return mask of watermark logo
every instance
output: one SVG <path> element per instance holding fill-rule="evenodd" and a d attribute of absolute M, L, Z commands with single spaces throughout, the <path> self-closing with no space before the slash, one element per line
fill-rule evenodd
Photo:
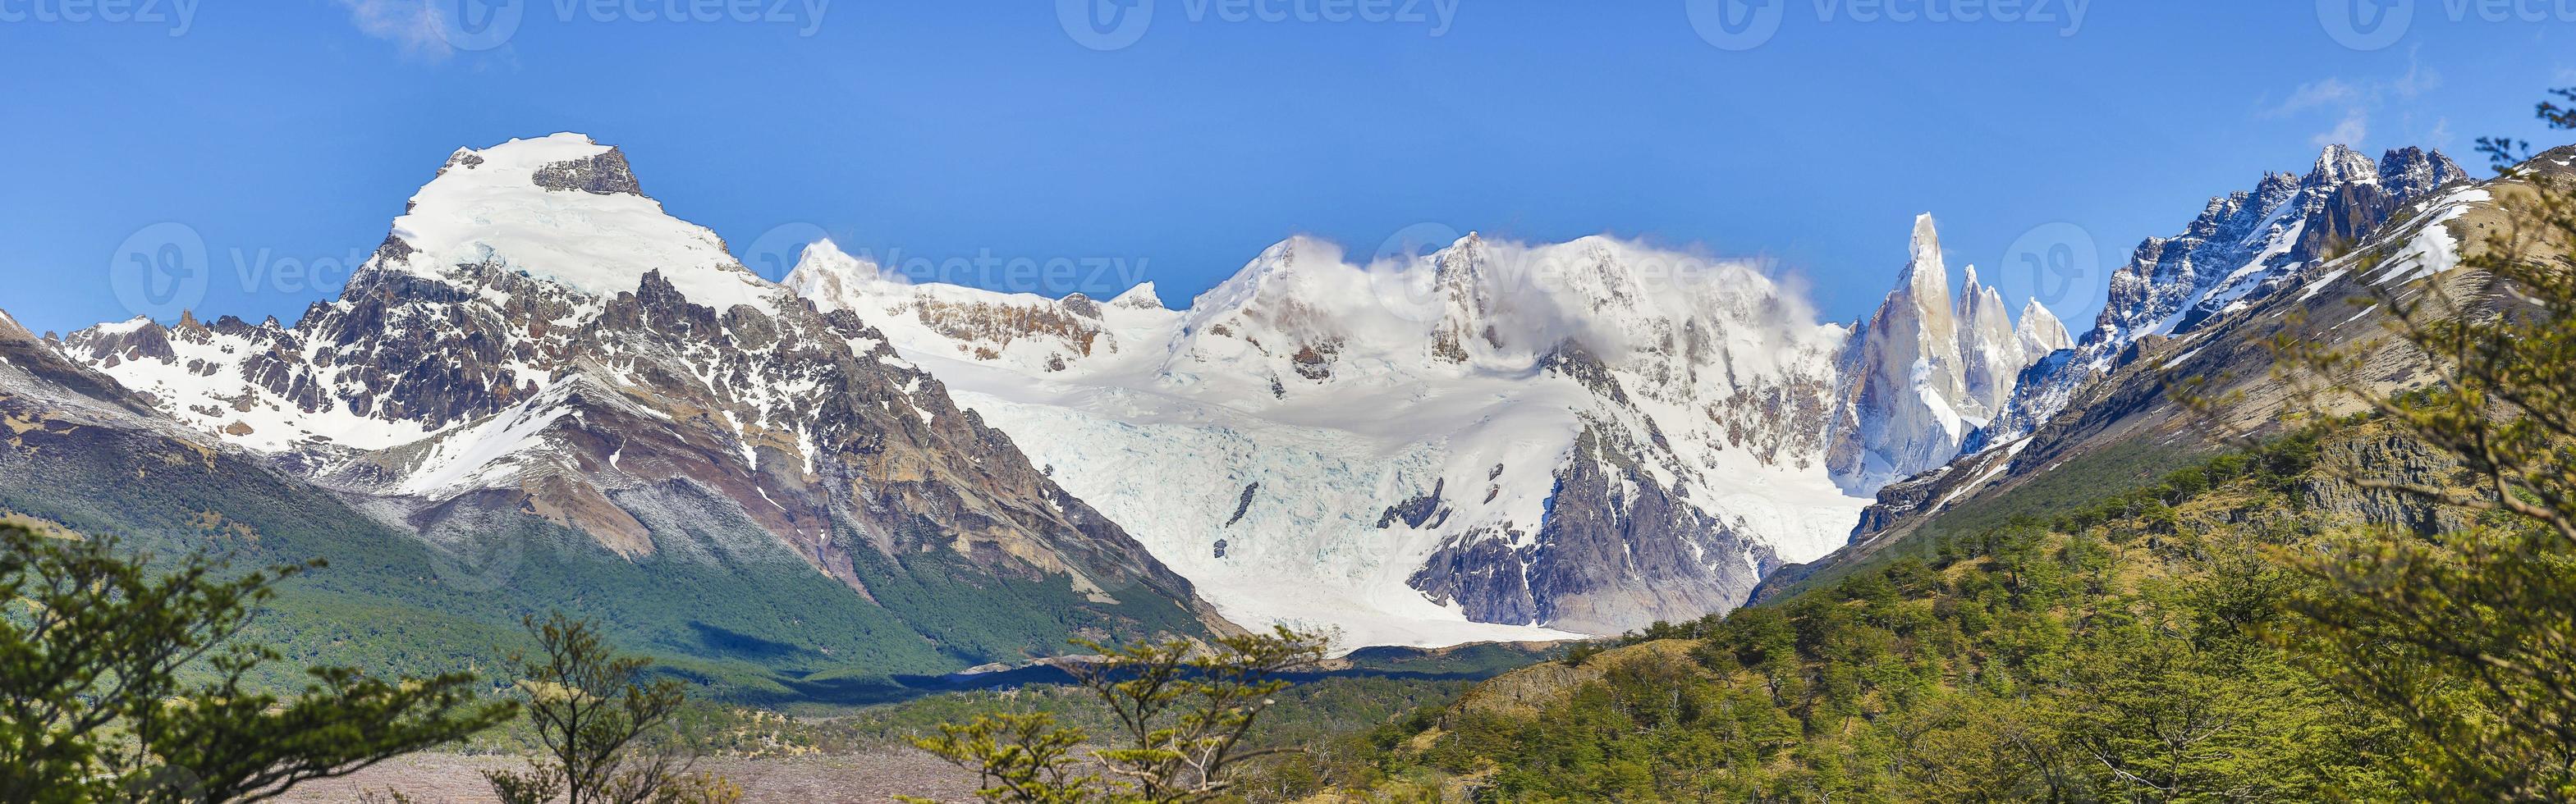
<path fill-rule="evenodd" d="M 802 222 L 791 222 L 770 228 L 744 248 L 738 256 L 743 265 L 763 277 L 776 281 L 781 280 L 799 264 L 806 248 L 810 245 L 828 238 L 828 233 L 821 226 Z"/>
<path fill-rule="evenodd" d="M 878 249 L 836 241 L 831 246 L 879 278 L 908 283 L 952 284 L 1006 293 L 1028 293 L 1056 297 L 1075 292 L 1096 293 L 1122 291 L 1146 280 L 1151 262 L 1149 256 L 1041 255 L 1005 256 L 986 246 L 966 255 L 939 257 L 922 256 L 898 247 Z M 762 276 L 778 282 L 802 264 L 810 246 L 831 238 L 825 227 L 807 222 L 790 222 L 770 227 L 736 254 L 742 264 Z"/>
<path fill-rule="evenodd" d="M 1704 41 L 1721 49 L 1733 51 L 1749 50 L 1766 43 L 1778 32 L 1789 0 L 1688 0 L 1686 10 L 1693 28 Z"/>
<path fill-rule="evenodd" d="M 2386 48 L 2402 38 L 2412 22 L 2414 0 L 2316 0 L 2318 19 L 2331 38 L 2341 45 L 2354 50 L 2371 51 Z"/>
<path fill-rule="evenodd" d="M 69 24 L 101 23 L 167 26 L 167 35 L 173 37 L 183 36 L 190 31 L 201 0 L 0 0 L 0 24 L 28 23 Z"/>
<path fill-rule="evenodd" d="M 1006 293 L 1029 293 L 1054 297 L 1086 289 L 1128 288 L 1146 280 L 1150 258 L 1117 256 L 1003 256 L 988 248 L 978 248 L 973 255 L 941 258 L 907 255 L 901 248 L 890 248 L 880 254 L 871 249 L 861 248 L 844 252 L 859 260 L 879 266 L 882 273 L 911 282 L 963 285 Z"/>
<path fill-rule="evenodd" d="M 2318 19 L 2332 39 L 2352 50 L 2371 51 L 2386 48 L 2401 39 L 2411 25 L 2414 11 L 2414 0 L 2316 0 Z"/>
<path fill-rule="evenodd" d="M 130 235 L 113 254 L 107 268 L 113 294 L 129 312 L 159 320 L 172 318 L 202 302 L 208 290 L 211 272 L 204 240 L 193 228 L 173 221 L 151 225 Z"/>
<path fill-rule="evenodd" d="M 2420 11 L 2437 16 L 2443 22 L 2458 24 L 2473 20 L 2493 24 L 2519 23 L 2528 24 L 2576 24 L 2576 3 L 2568 0 L 2442 0 L 2437 4 L 2406 0 L 2317 0 L 2316 9 L 2321 28 L 2337 43 L 2356 51 L 2376 51 L 2395 44 L 2416 27 Z"/>
<path fill-rule="evenodd" d="M 198 231 L 182 223 L 165 222 L 148 226 L 127 237 L 110 257 L 106 275 L 115 297 L 130 314 L 165 322 L 199 306 L 218 280 L 228 279 L 243 294 L 274 293 L 298 295 L 320 292 L 336 294 L 354 271 L 371 256 L 367 250 L 353 249 L 341 254 L 310 256 L 281 253 L 271 247 L 224 249 L 220 260 Z"/>
<path fill-rule="evenodd" d="M 2016 239 L 2007 249 L 2001 263 L 2010 278 L 2027 283 L 2033 297 L 2043 305 L 2054 306 L 2069 299 L 2098 293 L 2103 276 L 2097 244 L 2089 231 L 2073 223 L 2055 222 L 2033 228 Z"/>
<path fill-rule="evenodd" d="M 509 588 L 527 560 L 524 539 L 515 534 L 450 533 L 430 533 L 426 550 L 433 578 L 440 585 L 466 593 L 488 593 Z"/>
<path fill-rule="evenodd" d="M 2050 31 L 2061 38 L 2079 33 L 2093 0 L 1812 0 L 1807 4 L 1819 24 L 1987 24 L 2026 25 Z M 1694 29 L 1705 42 L 1724 50 L 1743 51 L 1759 47 L 1774 39 L 1795 0 L 1684 0 L 1685 10 Z"/>
<path fill-rule="evenodd" d="M 723 24 L 763 24 L 795 26 L 798 37 L 811 37 L 820 29 L 832 0 L 544 0 L 543 10 L 551 12 L 555 22 Z M 529 0 L 429 0 L 428 12 L 441 39 L 454 49 L 469 52 L 489 51 L 508 43 L 521 28 L 529 12 Z"/>
<path fill-rule="evenodd" d="M 1186 21 L 1193 24 L 1211 23 L 1387 24 L 1422 26 L 1432 38 L 1445 35 L 1454 23 L 1459 0 L 1176 0 Z M 1158 0 L 1056 0 L 1058 24 L 1078 44 L 1097 51 L 1115 51 L 1137 44 L 1152 25 Z"/>
<path fill-rule="evenodd" d="M 1089 49 L 1100 51 L 1114 51 L 1133 45 L 1144 36 L 1151 24 L 1154 0 L 1057 0 L 1057 11 L 1060 25 L 1076 42 Z"/>
<path fill-rule="evenodd" d="M 873 278 L 913 284 L 951 284 L 1005 293 L 1028 293 L 1054 297 L 1072 293 L 1128 288 L 1146 280 L 1150 264 L 1148 257 L 1047 255 L 1006 256 L 988 248 L 978 248 L 970 255 L 935 257 L 909 253 L 901 247 L 878 249 L 836 242 L 832 245 L 857 264 L 860 271 L 873 271 Z M 738 255 L 744 265 L 765 277 L 783 278 L 801 263 L 809 246 L 828 238 L 826 230 L 814 224 L 797 222 L 772 227 L 752 242 Z"/>
<path fill-rule="evenodd" d="M 440 37 L 452 47 L 461 51 L 476 52 L 494 49 L 509 41 L 517 32 L 525 13 L 524 0 L 433 0 L 432 11 Z"/>

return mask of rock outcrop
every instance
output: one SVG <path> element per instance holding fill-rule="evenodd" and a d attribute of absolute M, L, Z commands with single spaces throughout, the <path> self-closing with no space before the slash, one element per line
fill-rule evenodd
<path fill-rule="evenodd" d="M 2044 341 L 2055 320 L 2041 308 L 2038 321 L 2026 310 L 2018 333 L 1999 291 L 1980 283 L 1971 265 L 1962 294 L 1953 301 L 1933 219 L 1927 214 L 1916 218 L 1908 261 L 1898 285 L 1868 319 L 1857 325 L 1840 362 L 1841 397 L 1828 465 L 1846 492 L 1863 495 L 1950 461 L 2003 409 L 2024 369 L 2047 353 L 2029 354 L 2024 340 Z"/>
<path fill-rule="evenodd" d="M 2094 327 L 2080 336 L 2075 356 L 2055 371 L 2017 390 L 1987 441 L 1994 444 L 2026 434 L 2068 406 L 2079 386 L 2110 371 L 2122 351 L 2141 337 L 2188 335 L 2233 312 L 2245 310 L 2284 290 L 2301 287 L 2325 273 L 2322 265 L 2351 251 L 2404 206 L 2431 197 L 2439 188 L 2466 178 L 2466 172 L 2442 153 L 2410 147 L 2388 151 L 2375 163 L 2343 145 L 2326 147 L 2307 174 L 2270 173 L 2249 190 L 2216 197 L 2179 235 L 2146 239 L 2110 278 L 2107 302 Z"/>
<path fill-rule="evenodd" d="M 2342 149 L 2330 149 L 2304 180 L 2275 174 L 2261 191 L 2218 199 L 2186 238 L 2148 242 L 2097 327 L 2072 349 L 2057 351 L 2024 373 L 2014 407 L 2000 433 L 1944 467 L 1881 490 L 1880 501 L 1862 516 L 1851 545 L 1820 564 L 1847 565 L 1914 534 L 1947 512 L 2034 483 L 2062 466 L 2103 455 L 2184 454 L 2217 448 L 2225 438 L 2278 433 L 2298 420 L 2282 414 L 2293 392 L 2276 378 L 2271 343 L 2283 339 L 2351 349 L 2354 369 L 2337 384 L 2387 393 L 2421 386 L 2427 377 L 2422 358 L 2386 338 L 2386 295 L 2439 291 L 2445 298 L 2491 302 L 2511 296 L 2483 272 L 2459 269 L 2460 255 L 2490 248 L 2513 231 L 2514 205 L 2528 202 L 2531 182 L 2576 183 L 2576 147 L 2554 150 L 2527 161 L 2519 178 L 2466 181 L 2446 158 L 2413 149 L 2393 151 L 2376 166 Z M 2387 494 L 2338 483 L 2314 483 L 2301 492 L 2307 503 L 2364 521 L 2430 531 L 2455 526 Z M 2420 450 L 2389 442 L 2364 445 L 2337 459 L 2419 481 L 2447 472 Z M 2339 245 L 2302 240 L 2311 223 L 2347 232 L 2372 216 L 2380 223 Z M 2258 255 L 2215 277 L 2198 262 L 2210 255 Z M 1816 569 L 1799 566 L 1767 581 L 1760 595 L 1773 595 Z M 2174 400 L 2176 383 L 2186 381 L 2209 405 L 2197 411 Z M 2239 286 L 2253 289 L 2213 306 L 2197 289 L 2230 292 Z M 2015 433 L 2010 417 L 2043 414 L 2033 429 Z M 2353 400 L 2329 396 L 2329 413 L 2350 412 Z M 2257 211 L 2272 221 L 2259 228 L 2242 223 Z M 2106 476 L 2125 477 L 2136 473 L 2095 469 Z"/>

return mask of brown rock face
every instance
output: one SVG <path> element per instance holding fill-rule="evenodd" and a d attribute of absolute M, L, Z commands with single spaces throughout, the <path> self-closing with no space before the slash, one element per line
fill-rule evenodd
<path fill-rule="evenodd" d="M 602 195 L 620 194 L 643 195 L 620 150 L 611 148 L 604 153 L 588 158 L 554 163 L 540 168 L 534 175 L 535 184 L 550 190 L 570 190 Z"/>

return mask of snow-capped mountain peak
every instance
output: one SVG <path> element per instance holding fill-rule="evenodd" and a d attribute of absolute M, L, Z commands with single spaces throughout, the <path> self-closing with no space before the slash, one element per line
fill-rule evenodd
<path fill-rule="evenodd" d="M 1281 240 L 1269 246 L 1234 274 L 1193 299 L 1190 309 L 1204 315 L 1218 315 L 1245 310 L 1261 300 L 1264 290 L 1278 284 L 1297 281 L 1300 260 L 1312 260 L 1318 265 L 1340 265 L 1340 248 L 1337 244 L 1300 235 Z"/>
<path fill-rule="evenodd" d="M 2301 180 L 2302 186 L 2323 187 L 2347 183 L 2376 183 L 2380 178 L 2377 163 L 2343 144 L 2332 144 L 2325 147 L 2309 172 Z"/>
<path fill-rule="evenodd" d="M 2418 197 L 2446 183 L 2466 177 L 2466 171 L 2440 152 L 2409 146 L 2386 152 L 2377 169 L 2379 181 L 2394 194 L 2406 197 Z"/>
<path fill-rule="evenodd" d="M 643 194 L 621 151 L 576 133 L 560 133 L 478 149 L 459 149 L 413 198 L 371 263 L 376 269 L 402 271 L 434 279 L 449 277 L 462 265 L 525 273 L 599 298 L 633 290 L 646 272 L 659 271 L 692 300 L 723 310 L 737 304 L 765 305 L 773 289 L 726 252 L 723 242 L 711 231 L 668 215 L 657 201 Z"/>
<path fill-rule="evenodd" d="M 908 279 L 900 274 L 886 272 L 872 261 L 847 254 L 832 240 L 825 238 L 806 245 L 796 265 L 779 283 L 801 296 L 834 295 L 859 291 L 852 288 L 865 288 L 875 292 L 895 292 L 895 286 L 909 285 Z"/>
<path fill-rule="evenodd" d="M 1157 310 L 1164 309 L 1164 303 L 1158 295 L 1154 282 L 1142 282 L 1112 298 L 1107 304 L 1115 307 L 1144 310 Z"/>

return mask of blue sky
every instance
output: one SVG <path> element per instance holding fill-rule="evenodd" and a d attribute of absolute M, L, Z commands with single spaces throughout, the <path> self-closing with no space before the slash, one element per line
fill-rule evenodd
<path fill-rule="evenodd" d="M 2037 2 L 2054 21 L 1928 21 L 1971 0 L 1769 0 L 1781 23 L 1758 47 L 1694 27 L 1690 0 L 1588 3 L 1488 0 L 1139 0 L 1154 11 L 1129 43 L 1091 37 L 1046 1 L 639 0 L 601 7 L 565 0 L 0 0 L 0 50 L 12 54 L 0 148 L 13 156 L 0 187 L 0 306 L 38 331 L 132 316 L 110 287 L 108 267 L 136 232 L 175 221 L 204 241 L 211 281 L 200 311 L 290 320 L 336 285 L 452 149 L 571 129 L 625 147 L 647 192 L 742 249 L 815 230 L 880 256 L 1074 258 L 1124 265 L 1079 289 L 1113 293 L 1125 279 L 1153 279 L 1176 306 L 1286 235 L 1311 232 L 1364 252 L 1420 223 L 1538 241 L 1606 233 L 1766 260 L 1805 282 L 1830 318 L 1863 315 L 1893 283 L 1914 213 L 1935 213 L 1953 266 L 1973 261 L 2017 303 L 2036 292 L 2033 272 L 2004 265 L 2017 244 L 2090 241 L 2091 266 L 2050 303 L 2080 329 L 2099 305 L 2103 278 L 2144 236 L 2174 233 L 2213 195 L 2250 186 L 2263 170 L 2303 170 L 2326 140 L 2377 150 L 2413 142 L 2444 148 L 2468 164 L 2474 136 L 2500 132 L 2557 144 L 2528 111 L 2547 86 L 2576 84 L 2576 19 L 2455 20 L 2445 0 L 2328 0 L 2415 6 L 2405 27 L 2355 32 L 2315 2 L 2086 2 L 2079 24 L 2066 0 Z M 516 25 L 466 31 L 458 4 L 517 12 Z M 83 2 L 144 4 L 112 21 Z M 1300 20 L 1323 11 L 1388 19 Z M 664 20 L 674 7 L 709 19 Z"/>

